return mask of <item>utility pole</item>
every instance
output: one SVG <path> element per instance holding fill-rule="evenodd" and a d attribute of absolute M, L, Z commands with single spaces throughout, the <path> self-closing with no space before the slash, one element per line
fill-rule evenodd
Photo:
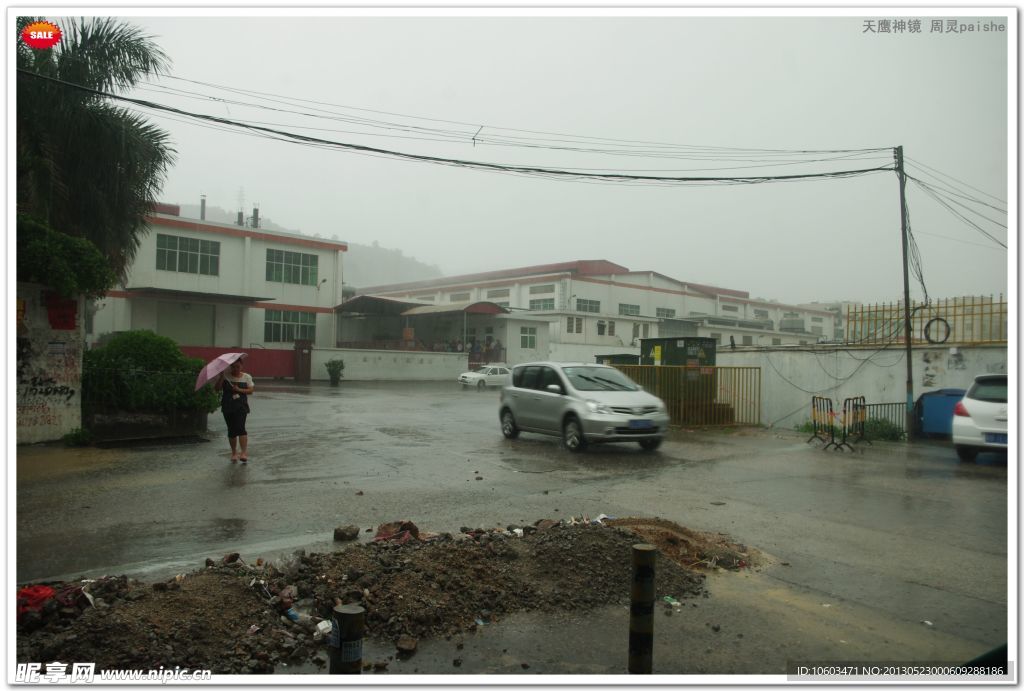
<path fill-rule="evenodd" d="M 914 404 L 912 364 L 912 334 L 908 263 L 908 237 L 905 192 L 906 175 L 904 171 L 903 146 L 897 146 L 894 151 L 895 159 L 895 168 L 899 183 L 903 269 L 904 301 L 904 335 L 906 366 L 906 401 L 905 428 L 908 441 L 912 438 L 913 408 Z"/>

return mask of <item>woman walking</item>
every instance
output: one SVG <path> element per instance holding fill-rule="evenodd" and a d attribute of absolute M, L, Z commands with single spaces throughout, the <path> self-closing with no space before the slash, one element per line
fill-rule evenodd
<path fill-rule="evenodd" d="M 221 407 L 228 431 L 228 437 L 231 450 L 231 462 L 248 463 L 247 449 L 248 438 L 245 424 L 249 412 L 248 397 L 254 393 L 254 385 L 251 375 L 242 371 L 241 358 L 230 365 L 229 372 L 220 374 L 213 388 L 222 394 Z"/>

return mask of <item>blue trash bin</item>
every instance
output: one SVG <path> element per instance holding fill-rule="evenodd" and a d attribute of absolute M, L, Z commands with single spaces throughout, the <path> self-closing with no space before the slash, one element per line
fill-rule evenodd
<path fill-rule="evenodd" d="M 966 389 L 946 388 L 922 394 L 919 400 L 921 413 L 920 426 L 922 435 L 950 437 L 952 432 L 952 421 L 954 406 L 964 397 Z"/>

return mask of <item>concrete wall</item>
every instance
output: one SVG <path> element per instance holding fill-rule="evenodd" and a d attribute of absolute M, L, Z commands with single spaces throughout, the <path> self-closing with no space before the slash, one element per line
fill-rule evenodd
<path fill-rule="evenodd" d="M 311 379 L 315 381 L 329 381 L 326 362 L 332 359 L 342 359 L 345 363 L 342 382 L 346 380 L 361 381 L 387 380 L 410 381 L 456 381 L 459 375 L 468 370 L 468 354 L 393 350 L 368 350 L 316 348 L 312 352 Z"/>
<path fill-rule="evenodd" d="M 762 368 L 762 423 L 772 426 L 794 427 L 810 419 L 811 397 L 817 395 L 832 398 L 834 407 L 841 407 L 844 398 L 864 395 L 867 403 L 906 403 L 906 377 L 905 354 L 902 346 L 885 349 L 872 348 L 819 346 L 795 351 L 791 349 L 717 349 L 717 364 L 721 366 L 752 366 Z M 915 348 L 913 352 L 913 395 L 915 400 L 923 393 L 945 388 L 968 388 L 976 374 L 1007 373 L 1008 357 L 1006 347 L 984 346 L 951 348 L 937 346 L 928 348 Z"/>
<path fill-rule="evenodd" d="M 81 376 L 84 341 L 84 299 L 62 300 L 51 293 L 44 286 L 18 282 L 17 287 L 17 322 L 16 326 L 17 370 L 16 419 L 18 444 L 33 443 L 58 440 L 81 425 Z"/>

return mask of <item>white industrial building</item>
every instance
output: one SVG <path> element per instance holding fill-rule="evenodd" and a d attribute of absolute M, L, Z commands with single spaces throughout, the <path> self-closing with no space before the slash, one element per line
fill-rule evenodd
<path fill-rule="evenodd" d="M 639 339 L 665 337 L 710 337 L 723 346 L 809 345 L 834 334 L 833 312 L 754 299 L 747 292 L 686 282 L 651 271 L 634 271 L 605 260 L 581 260 L 407 283 L 362 288 L 359 293 L 425 304 L 456 306 L 487 301 L 509 310 L 509 314 L 492 315 L 492 330 L 506 340 L 509 363 L 526 356 L 589 361 L 598 355 L 639 353 Z M 545 333 L 538 333 L 537 324 L 546 326 Z"/>
<path fill-rule="evenodd" d="M 258 228 L 258 211 L 248 225 L 232 225 L 179 217 L 178 207 L 161 203 L 149 217 L 150 231 L 144 235 L 124 285 L 108 293 L 92 305 L 87 322 L 87 340 L 91 345 L 112 332 L 146 329 L 174 339 L 180 346 L 235 348 L 292 348 L 296 339 L 310 339 L 314 346 L 334 347 L 337 330 L 335 306 L 342 302 L 344 243 Z"/>

